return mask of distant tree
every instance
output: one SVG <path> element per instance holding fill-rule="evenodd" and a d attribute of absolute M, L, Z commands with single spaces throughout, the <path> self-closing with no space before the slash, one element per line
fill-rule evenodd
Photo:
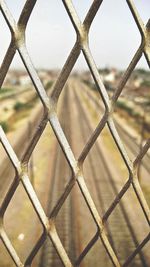
<path fill-rule="evenodd" d="M 18 101 L 18 102 L 15 103 L 13 108 L 14 108 L 15 111 L 18 111 L 22 109 L 23 107 L 24 109 L 24 103 Z"/>

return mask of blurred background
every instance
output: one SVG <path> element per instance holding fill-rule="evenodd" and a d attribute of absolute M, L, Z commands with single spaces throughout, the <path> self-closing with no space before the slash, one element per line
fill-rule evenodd
<path fill-rule="evenodd" d="M 113 96 L 128 66 L 141 43 L 141 36 L 126 1 L 120 0 L 113 1 L 104 0 L 92 24 L 89 35 L 89 46 L 102 81 L 110 98 Z M 29 20 L 26 32 L 26 45 L 33 64 L 48 95 L 50 95 L 53 87 L 70 52 L 76 40 L 76 33 L 62 2 L 58 0 L 44 1 L 38 0 Z M 58 104 L 58 117 L 63 130 L 76 158 L 78 158 L 88 139 L 104 115 L 104 104 L 82 53 L 78 59 L 60 97 Z M 0 123 L 19 159 L 23 157 L 34 131 L 38 126 L 41 117 L 42 105 L 28 73 L 17 51 L 0 90 Z M 129 79 L 116 103 L 113 116 L 116 128 L 130 158 L 134 160 L 145 143 L 150 137 L 150 75 L 148 65 L 143 55 Z M 101 217 L 103 216 L 129 176 L 128 169 L 106 125 L 98 140 L 90 152 L 84 165 L 84 171 L 87 184 Z M 71 176 L 71 170 L 57 142 L 51 127 L 47 126 L 30 159 L 29 170 L 31 182 L 46 213 L 50 214 Z M 129 189 L 106 225 L 106 231 L 111 244 L 119 258 L 122 265 L 150 231 L 138 201 L 133 188 Z M 96 232 L 96 226 L 79 190 L 76 184 L 56 220 L 58 232 L 63 244 L 71 259 L 75 260 Z M 7 209 L 4 218 L 4 226 L 9 237 L 21 260 L 25 261 L 42 232 L 42 227 L 21 183 L 17 189 Z M 15 174 L 12 166 L 2 146 L 0 146 L 0 193 L 0 206 L 13 182 Z M 50 241 L 46 241 L 33 261 L 33 266 L 62 266 Z M 104 266 L 108 267 L 112 264 L 100 240 L 100 245 L 95 245 L 79 266 Z M 148 204 L 150 204 L 149 164 L 150 155 L 148 150 L 140 165 L 138 175 L 141 187 Z M 3 61 L 11 40 L 11 34 L 2 14 L 0 14 L 0 34 L 1 38 L 0 63 Z M 150 257 L 148 252 L 150 248 L 149 241 L 129 266 L 150 266 Z M 135 0 L 134 2 L 145 25 L 149 18 L 150 0 Z M 91 0 L 82 1 L 74 0 L 73 3 L 82 22 L 83 21 L 92 2 Z M 15 266 L 0 239 L 0 267 L 6 267 Z M 25 1 L 15 1 L 7 0 L 6 2 L 15 19 L 18 20 Z M 63 229 L 61 221 L 65 222 Z M 62 181 L 59 185 L 60 177 Z M 88 226 L 84 223 L 88 221 Z"/>

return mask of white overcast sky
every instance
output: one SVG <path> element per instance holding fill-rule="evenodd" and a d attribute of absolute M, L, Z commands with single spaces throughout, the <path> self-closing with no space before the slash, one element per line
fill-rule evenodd
<path fill-rule="evenodd" d="M 123 69 L 127 67 L 139 45 L 141 38 L 136 25 L 126 2 L 126 0 L 104 0 L 95 18 L 90 31 L 90 47 L 96 63 L 99 68 L 107 66 L 120 68 Z M 61 68 L 74 44 L 76 36 L 75 32 L 61 0 L 37 0 L 37 3 L 30 18 L 27 29 L 26 38 L 28 51 L 36 68 Z M 10 34 L 7 26 L 1 14 L 0 17 L 0 34 L 1 38 L 0 51 L 0 62 L 1 62 L 9 44 L 10 38 Z M 148 20 L 150 16 L 150 0 L 136 0 L 134 1 L 145 24 Z M 93 1 L 89 0 L 74 0 L 73 2 L 82 21 L 89 7 Z M 7 3 L 11 11 L 17 20 L 22 7 L 25 2 L 24 0 L 6 0 Z M 75 67 L 77 69 L 86 69 L 87 67 L 82 55 L 80 57 Z M 22 63 L 18 56 L 16 56 L 11 66 L 17 68 L 22 67 Z M 148 68 L 144 56 L 137 67 L 141 67 Z"/>

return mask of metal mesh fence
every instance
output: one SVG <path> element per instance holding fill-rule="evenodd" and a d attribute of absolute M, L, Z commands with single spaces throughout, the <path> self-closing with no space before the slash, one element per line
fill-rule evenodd
<path fill-rule="evenodd" d="M 79 265 L 98 239 L 100 238 L 114 266 L 119 266 L 121 265 L 111 245 L 104 229 L 104 225 L 115 208 L 131 185 L 134 190 L 148 224 L 150 223 L 150 211 L 139 182 L 137 171 L 140 163 L 150 147 L 150 140 L 149 138 L 135 159 L 131 161 L 121 141 L 113 120 L 113 113 L 116 102 L 120 95 L 132 72 L 143 54 L 150 68 L 150 20 L 145 27 L 140 17 L 133 0 L 126 0 L 141 35 L 141 42 L 138 49 L 120 81 L 119 85 L 111 99 L 109 97 L 100 76 L 89 47 L 88 40 L 89 31 L 94 18 L 101 5 L 102 0 L 94 0 L 82 24 L 71 0 L 63 0 L 64 6 L 76 32 L 76 41 L 64 66 L 54 86 L 50 98 L 47 94 L 30 59 L 26 46 L 25 35 L 27 23 L 37 1 L 35 0 L 27 0 L 19 18 L 18 22 L 15 21 L 4 0 L 0 0 L 0 8 L 11 33 L 11 41 L 0 70 L 0 85 L 2 85 L 17 49 L 22 60 L 33 83 L 35 89 L 43 105 L 44 114 L 38 128 L 35 129 L 33 137 L 24 154 L 23 158 L 20 163 L 6 136 L 1 127 L 0 130 L 0 140 L 16 172 L 16 177 L 5 197 L 0 208 L 0 237 L 16 266 L 31 266 L 34 258 L 43 244 L 46 238 L 49 237 L 61 260 L 64 266 L 73 266 L 62 244 L 57 232 L 55 225 L 56 218 L 64 202 L 69 195 L 75 183 L 77 183 L 86 203 L 90 213 L 94 220 L 97 227 L 97 232 L 82 252 L 77 261 Z M 79 159 L 76 160 L 67 140 L 60 125 L 56 111 L 57 102 L 65 84 L 81 52 L 82 52 L 92 75 L 105 107 L 105 111 L 103 116 L 81 153 Z M 116 197 L 102 218 L 100 216 L 92 199 L 83 176 L 82 168 L 86 157 L 106 124 L 108 125 L 111 134 L 128 169 L 129 177 L 126 183 Z M 31 155 L 46 126 L 49 122 L 54 132 L 72 171 L 72 176 L 61 197 L 60 197 L 49 218 L 47 217 L 31 184 L 28 173 L 28 166 Z M 14 193 L 21 182 L 39 219 L 44 231 L 25 262 L 22 263 L 4 229 L 3 220 L 5 213 Z M 126 261 L 123 266 L 128 265 L 150 239 L 150 234 L 148 234 Z"/>

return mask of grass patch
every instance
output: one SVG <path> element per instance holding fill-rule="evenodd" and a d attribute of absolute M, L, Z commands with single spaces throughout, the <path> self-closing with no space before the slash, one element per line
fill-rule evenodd
<path fill-rule="evenodd" d="M 139 134 L 141 134 L 141 128 L 144 127 L 144 134 L 145 138 L 149 138 L 150 134 L 150 126 L 146 119 L 143 119 L 143 115 L 136 111 L 126 103 L 122 101 L 117 101 L 116 105 L 116 109 L 115 111 L 120 115 L 124 117 L 128 122 L 128 123 L 131 122 L 132 127 L 136 129 Z"/>
<path fill-rule="evenodd" d="M 10 129 L 10 128 L 7 122 L 5 121 L 1 121 L 0 124 L 6 134 Z"/>
<path fill-rule="evenodd" d="M 0 91 L 0 95 L 3 95 L 9 93 L 13 91 L 13 89 L 9 88 L 1 88 Z"/>
<path fill-rule="evenodd" d="M 128 113 L 130 114 L 128 115 L 133 115 L 134 113 L 134 112 L 133 108 L 126 104 L 125 102 L 121 101 L 117 101 L 116 106 L 119 108 L 124 110 Z"/>
<path fill-rule="evenodd" d="M 18 101 L 18 102 L 15 103 L 14 107 L 13 107 L 15 111 L 19 111 L 25 109 L 29 109 L 33 107 L 33 103 L 29 102 L 30 103 L 23 103 Z"/>
<path fill-rule="evenodd" d="M 23 119 L 24 119 L 31 115 L 29 114 L 30 110 L 34 108 L 38 101 L 40 101 L 39 97 L 36 93 L 31 99 L 31 100 L 26 103 L 25 103 L 18 101 L 14 104 L 13 108 L 15 112 L 10 117 L 7 121 L 8 122 L 4 121 L 0 122 L 1 125 L 5 132 L 6 133 L 7 133 L 12 130 L 14 130 L 17 123 Z M 47 90 L 52 86 L 53 82 L 51 81 L 49 81 L 46 86 Z M 7 89 L 10 90 L 12 89 Z"/>
<path fill-rule="evenodd" d="M 150 87 L 150 80 L 144 80 L 141 85 L 142 86 L 146 87 Z"/>

